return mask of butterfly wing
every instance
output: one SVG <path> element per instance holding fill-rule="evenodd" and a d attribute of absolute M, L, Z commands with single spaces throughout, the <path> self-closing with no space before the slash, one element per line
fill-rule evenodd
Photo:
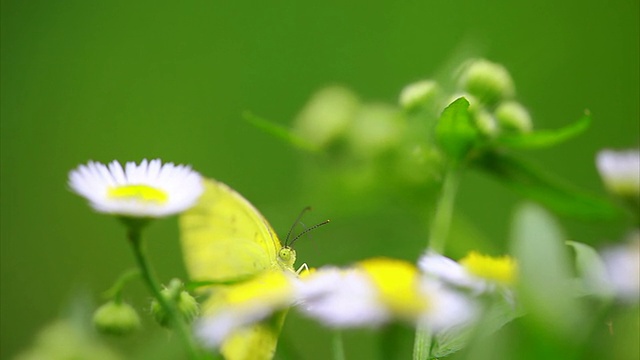
<path fill-rule="evenodd" d="M 186 268 L 192 281 L 234 280 L 257 274 L 270 268 L 279 267 L 276 257 L 281 245 L 274 231 L 262 215 L 243 197 L 225 184 L 211 179 L 204 180 L 205 190 L 197 205 L 180 216 L 180 227 L 182 248 Z M 227 360 L 266 360 L 272 358 L 276 348 L 278 336 L 284 317 L 284 311 L 265 321 L 237 331 L 230 336 L 221 346 L 221 352 Z M 204 315 L 214 312 L 225 302 L 225 286 L 212 286 L 201 290 L 209 292 L 209 296 L 202 306 Z"/>
<path fill-rule="evenodd" d="M 225 184 L 206 178 L 204 192 L 197 205 L 180 216 L 180 226 L 183 254 L 187 270 L 192 281 L 232 280 L 256 274 L 276 265 L 276 255 L 281 245 L 272 228 L 260 213 L 243 197 Z"/>

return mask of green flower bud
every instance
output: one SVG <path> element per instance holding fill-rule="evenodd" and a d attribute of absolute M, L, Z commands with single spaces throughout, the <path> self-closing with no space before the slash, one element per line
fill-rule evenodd
<path fill-rule="evenodd" d="M 195 298 L 186 291 L 182 290 L 182 284 L 179 280 L 173 279 L 168 288 L 163 289 L 161 293 L 168 301 L 173 303 L 179 313 L 188 324 L 195 319 L 199 314 L 199 306 Z M 151 312 L 155 320 L 163 327 L 170 327 L 170 318 L 165 310 L 157 300 L 158 299 L 153 299 L 151 305 Z"/>
<path fill-rule="evenodd" d="M 369 104 L 362 106 L 349 130 L 348 138 L 355 152 L 359 154 L 367 156 L 376 155 L 386 150 L 391 148 L 399 142 L 402 135 L 403 123 L 397 108 L 384 104 Z"/>
<path fill-rule="evenodd" d="M 424 80 L 410 84 L 404 87 L 400 94 L 399 101 L 400 105 L 407 110 L 411 110 L 434 101 L 440 91 L 438 84 L 432 80 Z"/>
<path fill-rule="evenodd" d="M 515 94 L 515 87 L 512 79 L 506 68 L 499 64 L 482 59 L 478 59 L 470 62 L 464 65 L 460 76 L 459 83 L 462 89 L 477 97 L 484 103 L 490 104 L 494 104 L 502 100 L 512 98 Z"/>
<path fill-rule="evenodd" d="M 473 116 L 476 126 L 480 132 L 482 134 L 488 137 L 494 137 L 500 132 L 496 119 L 488 111 L 484 110 L 478 110 Z"/>
<path fill-rule="evenodd" d="M 412 146 L 403 148 L 401 155 L 397 162 L 397 169 L 396 173 L 408 184 L 422 186 L 430 182 L 439 181 L 443 170 L 444 162 L 442 155 L 435 147 L 427 146 L 421 144 L 417 144 Z"/>
<path fill-rule="evenodd" d="M 527 110 L 520 104 L 514 101 L 508 101 L 499 104 L 495 111 L 495 116 L 498 121 L 501 130 L 520 133 L 530 132 L 532 130 L 533 126 L 531 118 Z"/>
<path fill-rule="evenodd" d="M 97 309 L 94 314 L 93 319 L 94 325 L 100 332 L 113 335 L 127 335 L 140 327 L 140 318 L 134 308 L 127 304 L 122 302 L 110 301 Z"/>
<path fill-rule="evenodd" d="M 327 145 L 341 136 L 355 115 L 359 107 L 359 101 L 357 97 L 351 90 L 342 87 L 334 86 L 320 90 L 310 99 L 296 119 L 294 123 L 294 130 L 296 134 L 316 145 L 321 147 Z"/>

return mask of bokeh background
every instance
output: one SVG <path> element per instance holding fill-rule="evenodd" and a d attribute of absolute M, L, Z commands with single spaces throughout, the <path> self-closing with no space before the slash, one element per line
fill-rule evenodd
<path fill-rule="evenodd" d="M 623 148 L 638 146 L 639 116 L 639 9 L 638 0 L 590 1 L 484 2 L 462 1 L 453 2 L 401 1 L 250 2 L 197 1 L 177 4 L 121 1 L 2 1 L 1 15 L 1 313 L 0 359 L 8 359 L 29 346 L 39 328 L 59 317 L 79 293 L 97 302 L 120 272 L 134 265 L 122 228 L 114 219 L 91 212 L 83 200 L 67 191 L 67 171 L 90 159 L 100 161 L 138 161 L 145 157 L 190 164 L 202 173 L 226 182 L 250 199 L 283 234 L 303 206 L 316 205 L 308 223 L 331 218 L 333 224 L 315 232 L 311 240 L 297 243 L 299 259 L 315 266 L 330 263 L 344 264 L 373 255 L 386 255 L 415 260 L 424 241 L 408 235 L 423 232 L 425 219 L 391 209 L 351 214 L 324 207 L 320 192 L 305 191 L 310 182 L 301 169 L 312 164 L 295 149 L 254 128 L 241 118 L 245 109 L 288 126 L 314 91 L 328 84 L 342 84 L 354 90 L 365 101 L 396 102 L 399 91 L 406 83 L 432 76 L 466 55 L 483 56 L 506 65 L 515 79 L 519 98 L 530 110 L 537 128 L 555 128 L 576 120 L 586 107 L 593 113 L 594 123 L 586 135 L 554 149 L 535 152 L 528 156 L 577 185 L 596 194 L 604 194 L 594 167 L 594 154 L 603 147 Z M 458 200 L 459 209 L 499 251 L 508 236 L 508 216 L 519 198 L 481 174 L 471 173 L 465 177 Z M 173 276 L 185 277 L 180 253 L 176 218 L 159 221 L 149 228 L 149 251 L 160 278 L 165 282 Z M 293 314 L 283 330 L 286 347 L 319 359 L 328 354 L 330 334 Z M 618 227 L 564 218 L 563 223 L 571 238 L 595 244 L 621 237 Z M 346 334 L 348 359 L 368 358 L 376 332 L 363 331 Z M 136 340 L 113 341 L 114 346 L 126 349 L 139 342 L 165 340 L 167 335 L 145 317 L 146 332 Z M 127 299 L 145 309 L 148 297 L 140 284 L 130 285 Z"/>

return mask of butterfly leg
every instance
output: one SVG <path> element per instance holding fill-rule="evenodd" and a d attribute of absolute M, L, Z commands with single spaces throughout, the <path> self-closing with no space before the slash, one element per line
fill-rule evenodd
<path fill-rule="evenodd" d="M 307 264 L 305 263 L 303 263 L 298 269 L 296 272 L 298 275 L 302 273 L 302 271 L 309 271 L 309 268 Z"/>

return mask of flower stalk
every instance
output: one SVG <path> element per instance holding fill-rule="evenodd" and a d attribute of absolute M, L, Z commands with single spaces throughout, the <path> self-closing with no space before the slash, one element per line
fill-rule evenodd
<path fill-rule="evenodd" d="M 429 240 L 428 247 L 432 250 L 440 254 L 444 254 L 446 243 L 453 214 L 456 193 L 458 188 L 460 173 L 457 166 L 453 165 L 446 171 L 444 179 L 441 193 L 436 206 L 434 217 L 431 223 L 429 235 Z"/>
<path fill-rule="evenodd" d="M 166 297 L 162 296 L 161 290 L 159 284 L 153 274 L 144 252 L 141 234 L 141 226 L 132 225 L 128 227 L 127 236 L 133 250 L 135 258 L 144 281 L 154 297 L 167 314 L 170 322 L 187 350 L 190 359 L 200 359 L 199 350 L 189 330 L 184 321 L 172 303 L 170 303 Z"/>
<path fill-rule="evenodd" d="M 122 303 L 122 291 L 126 283 L 127 283 L 133 279 L 138 277 L 141 275 L 139 269 L 131 269 L 121 275 L 110 289 L 105 292 L 105 297 L 111 299 L 117 303 Z"/>
<path fill-rule="evenodd" d="M 334 332 L 333 336 L 332 345 L 333 359 L 336 360 L 344 360 L 346 359 L 344 351 L 344 346 L 343 342 L 342 331 L 336 329 Z"/>
<path fill-rule="evenodd" d="M 434 217 L 431 223 L 429 237 L 428 248 L 440 254 L 444 254 L 444 252 L 453 214 L 455 198 L 459 182 L 460 174 L 459 168 L 454 162 L 445 173 L 443 184 L 440 196 L 436 205 Z M 433 346 L 433 336 L 432 331 L 425 326 L 419 325 L 416 330 L 416 334 L 414 342 L 413 360 L 418 360 L 429 359 L 431 350 Z"/>

